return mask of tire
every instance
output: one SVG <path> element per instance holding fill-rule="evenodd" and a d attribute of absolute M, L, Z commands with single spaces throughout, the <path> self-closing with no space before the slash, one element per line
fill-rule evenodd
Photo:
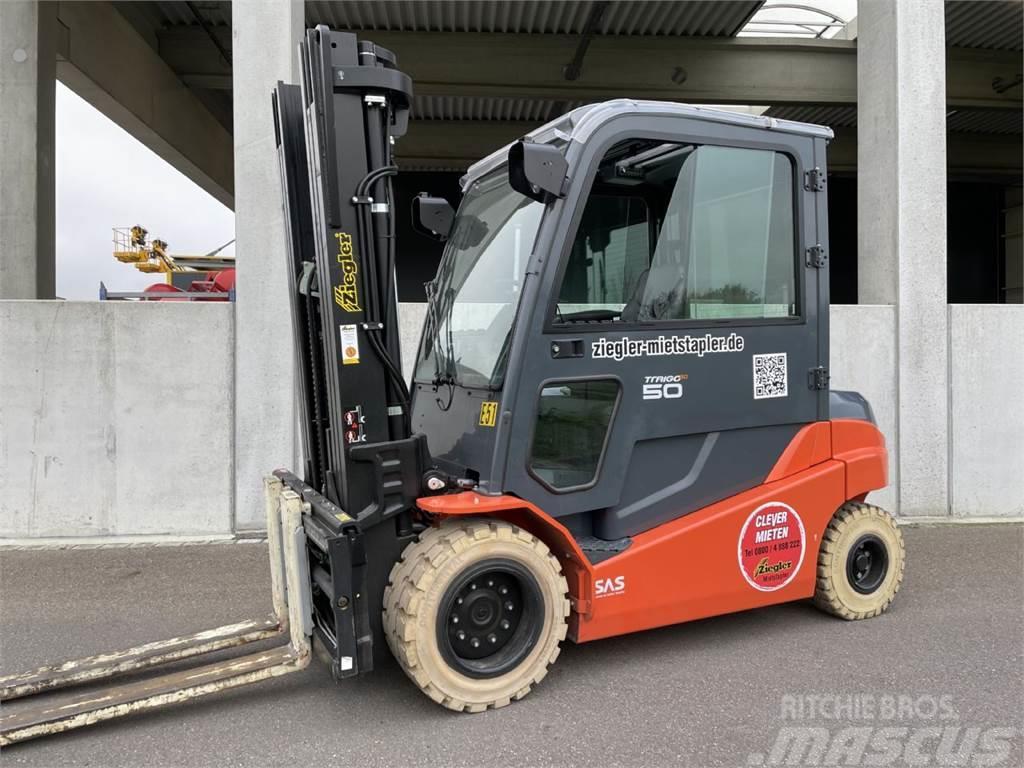
<path fill-rule="evenodd" d="M 447 519 L 438 527 L 427 530 L 409 546 L 392 569 L 384 595 L 383 625 L 389 647 L 408 677 L 431 699 L 451 710 L 475 712 L 502 707 L 525 696 L 544 676 L 557 657 L 566 634 L 570 607 L 567 584 L 559 563 L 543 542 L 524 530 L 503 522 L 477 519 Z M 475 634 L 459 639 L 455 635 L 461 627 Z M 499 651 L 492 652 L 487 641 L 498 644 Z"/>
<path fill-rule="evenodd" d="M 815 604 L 824 611 L 846 620 L 859 620 L 877 616 L 889 608 L 902 583 L 905 564 L 905 547 L 902 535 L 891 515 L 879 507 L 857 502 L 846 502 L 835 514 L 825 531 L 818 556 Z"/>

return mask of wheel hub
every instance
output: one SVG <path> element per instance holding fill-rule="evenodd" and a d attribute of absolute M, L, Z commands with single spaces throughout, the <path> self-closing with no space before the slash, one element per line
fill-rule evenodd
<path fill-rule="evenodd" d="M 471 677 L 494 677 L 511 669 L 529 654 L 539 635 L 543 618 L 543 601 L 537 581 L 522 565 L 510 560 L 492 560 L 479 563 L 460 575 L 449 587 L 439 607 L 438 620 L 438 640 L 442 654 L 452 667 Z"/>
<path fill-rule="evenodd" d="M 858 539 L 848 553 L 846 568 L 847 578 L 852 588 L 860 594 L 869 594 L 877 590 L 884 580 L 888 569 L 888 553 L 885 543 L 877 536 L 873 534 L 866 534 Z"/>
<path fill-rule="evenodd" d="M 449 611 L 448 626 L 449 639 L 456 654 L 467 659 L 478 659 L 491 655 L 505 647 L 518 628 L 522 615 L 521 591 L 516 578 L 511 574 L 490 570 L 466 584 L 458 591 Z"/>

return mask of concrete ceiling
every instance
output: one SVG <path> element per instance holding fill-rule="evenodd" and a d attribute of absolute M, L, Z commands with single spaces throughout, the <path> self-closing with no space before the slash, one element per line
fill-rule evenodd
<path fill-rule="evenodd" d="M 1020 110 L 1004 109 L 953 109 L 947 113 L 947 131 L 954 132 L 1011 135 L 1021 135 L 1024 131 L 1024 115 Z M 783 119 L 827 125 L 833 128 L 854 128 L 857 123 L 857 106 L 804 105 L 802 106 L 775 106 L 767 110 L 766 114 Z"/>
<path fill-rule="evenodd" d="M 797 40 L 773 38 L 736 38 L 737 33 L 764 4 L 764 0 L 635 1 L 529 0 L 505 3 L 482 0 L 306 0 L 306 22 L 357 31 L 372 30 L 372 40 L 396 51 L 403 67 L 416 81 L 413 128 L 404 141 L 414 168 L 458 168 L 467 160 L 450 149 L 452 135 L 458 135 L 467 152 L 494 147 L 580 104 L 623 95 L 703 103 L 770 104 L 769 114 L 850 129 L 856 125 L 856 42 L 848 40 Z M 946 0 L 949 131 L 995 139 L 1021 135 L 1020 58 L 1024 5 L 1018 0 Z M 232 128 L 231 3 L 220 0 L 163 0 L 159 2 L 113 2 L 114 7 L 228 132 Z M 585 38 L 590 38 L 579 79 L 565 78 L 565 70 Z"/>
<path fill-rule="evenodd" d="M 582 35 L 591 22 L 594 34 L 604 36 L 733 37 L 763 4 L 764 0 L 697 0 L 683 3 L 672 0 L 615 0 L 608 2 L 557 0 L 528 0 L 510 3 L 475 0 L 354 0 L 339 2 L 332 0 L 309 0 L 306 4 L 307 25 L 326 24 L 336 29 L 428 33 L 476 33 Z M 196 93 L 226 128 L 231 130 L 230 65 L 232 3 L 221 0 L 162 0 L 155 2 L 114 2 L 115 7 Z M 458 119 L 455 115 L 473 115 L 472 120 L 490 118 L 535 121 L 549 119 L 551 105 L 537 100 L 480 97 L 462 98 L 457 102 L 417 99 L 413 117 L 425 119 Z M 206 62 L 214 54 L 218 60 Z"/>
<path fill-rule="evenodd" d="M 732 38 L 764 4 L 764 0 L 700 0 L 695 2 L 614 0 L 610 2 L 543 0 L 503 3 L 480 0 L 346 0 L 307 0 L 307 24 L 325 23 L 337 29 L 376 30 L 398 36 L 445 34 L 451 35 L 524 34 L 547 36 L 582 36 L 590 23 L 596 36 L 617 38 L 686 37 Z M 220 0 L 162 0 L 158 2 L 114 2 L 116 8 L 173 69 L 227 129 L 231 128 L 230 56 L 231 3 Z M 606 97 L 582 90 L 573 99 L 571 87 L 566 94 L 432 93 L 417 96 L 414 106 L 414 119 L 542 122 L 575 105 Z M 951 46 L 1003 51 L 1021 51 L 1024 5 L 1018 0 L 950 0 L 946 3 L 947 41 Z M 1020 134 L 1020 109 L 1007 110 L 1013 114 L 962 106 L 951 113 L 950 130 Z M 775 107 L 771 113 L 781 116 L 812 115 L 832 126 L 855 122 L 853 105 L 831 105 L 826 109 L 789 104 Z"/>
<path fill-rule="evenodd" d="M 946 42 L 948 47 L 1020 52 L 1024 47 L 1024 4 L 1019 0 L 947 0 L 945 5 L 946 27 Z M 1005 135 L 1021 135 L 1024 130 L 1024 113 L 1018 108 L 1008 109 L 950 109 L 947 115 L 947 130 L 956 133 Z M 765 113 L 779 118 L 828 125 L 834 128 L 855 128 L 857 123 L 857 110 L 855 105 L 819 105 L 810 104 L 773 106 Z"/>
<path fill-rule="evenodd" d="M 734 37 L 763 4 L 765 0 L 693 0 L 689 2 L 674 0 L 614 0 L 607 2 L 560 0 L 525 0 L 518 2 L 490 2 L 455 0 L 401 0 L 385 2 L 378 0 L 306 0 L 306 18 L 309 25 L 326 24 L 336 29 L 361 30 L 368 29 L 413 32 L 460 32 L 554 34 L 571 35 L 584 33 L 591 19 L 595 19 L 593 33 L 600 35 L 697 36 Z"/>
<path fill-rule="evenodd" d="M 231 63 L 231 2 L 220 0 L 210 0 L 142 2 L 129 0 L 112 2 L 116 10 L 127 19 L 147 44 L 160 55 L 221 124 L 230 132 L 232 128 L 232 102 L 230 88 L 222 81 L 215 87 L 206 87 L 212 84 L 188 80 L 193 71 L 188 63 L 189 57 L 204 58 L 215 57 L 219 69 L 227 74 L 230 81 Z"/>
<path fill-rule="evenodd" d="M 1024 46 L 1024 4 L 1019 0 L 988 0 L 982 3 L 975 0 L 947 0 L 945 8 L 946 22 L 946 42 L 948 46 L 996 50 L 1021 51 Z"/>

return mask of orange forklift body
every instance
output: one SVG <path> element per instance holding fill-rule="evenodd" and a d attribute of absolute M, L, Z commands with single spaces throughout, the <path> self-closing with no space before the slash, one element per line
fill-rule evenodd
<path fill-rule="evenodd" d="M 849 418 L 808 424 L 794 437 L 762 484 L 635 536 L 631 547 L 615 557 L 592 566 L 569 531 L 537 506 L 511 495 L 487 496 L 473 492 L 418 499 L 419 508 L 437 520 L 453 516 L 488 516 L 520 526 L 544 541 L 560 561 L 568 581 L 572 606 L 569 636 L 578 643 L 724 614 L 813 597 L 815 588 L 817 559 L 822 536 L 837 508 L 887 484 L 888 460 L 883 436 L 872 423 Z"/>

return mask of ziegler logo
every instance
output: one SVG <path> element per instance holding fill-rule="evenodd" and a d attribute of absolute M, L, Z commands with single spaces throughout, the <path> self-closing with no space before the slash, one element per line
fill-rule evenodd
<path fill-rule="evenodd" d="M 683 387 L 682 382 L 688 379 L 688 374 L 649 376 L 644 376 L 643 393 L 643 400 L 678 399 L 683 396 Z"/>
<path fill-rule="evenodd" d="M 625 576 L 618 576 L 596 580 L 596 598 L 600 598 L 623 593 L 625 589 Z"/>
<path fill-rule="evenodd" d="M 752 577 L 755 578 L 764 574 L 770 574 L 788 570 L 792 568 L 792 561 L 782 561 L 769 565 L 767 557 L 761 559 L 757 565 Z"/>
<path fill-rule="evenodd" d="M 358 293 L 358 268 L 354 256 L 351 236 L 344 232 L 338 232 L 334 234 L 338 241 L 338 252 L 337 259 L 342 271 L 341 284 L 333 288 L 335 302 L 343 309 L 348 312 L 360 312 Z"/>

